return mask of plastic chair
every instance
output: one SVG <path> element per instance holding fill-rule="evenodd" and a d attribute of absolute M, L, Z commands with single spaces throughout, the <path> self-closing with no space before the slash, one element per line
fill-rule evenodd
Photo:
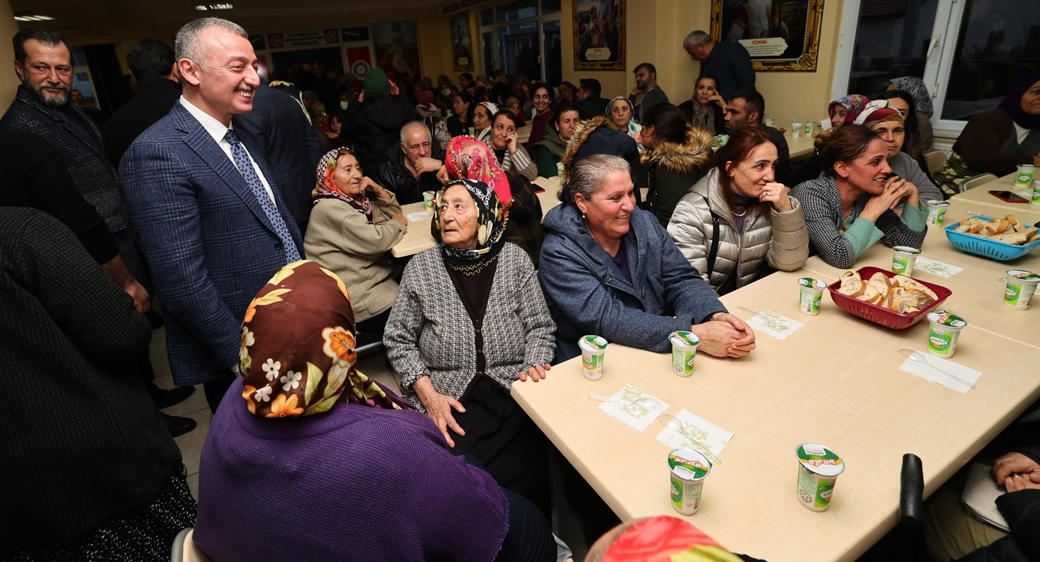
<path fill-rule="evenodd" d="M 925 545 L 924 514 L 924 505 L 923 494 L 924 490 L 922 460 L 918 456 L 908 453 L 903 456 L 900 485 L 900 527 L 910 543 L 913 561 L 925 562 L 929 560 Z"/>
<path fill-rule="evenodd" d="M 958 185 L 959 192 L 962 193 L 979 186 L 999 179 L 994 174 L 988 173 L 982 173 L 962 180 Z"/>
<path fill-rule="evenodd" d="M 171 562 L 211 562 L 210 558 L 203 553 L 193 542 L 193 528 L 186 528 L 179 533 L 174 539 L 170 558 Z"/>
<path fill-rule="evenodd" d="M 934 174 L 942 170 L 947 160 L 946 154 L 939 150 L 931 150 L 923 154 L 928 170 L 929 174 Z"/>

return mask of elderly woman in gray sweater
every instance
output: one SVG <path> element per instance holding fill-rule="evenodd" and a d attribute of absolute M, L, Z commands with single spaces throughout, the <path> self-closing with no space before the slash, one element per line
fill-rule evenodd
<path fill-rule="evenodd" d="M 774 169 L 779 154 L 763 128 L 747 127 L 734 133 L 716 155 L 716 166 L 680 200 L 666 228 L 684 256 L 718 294 L 722 295 L 753 282 L 768 270 L 766 266 L 785 271 L 792 271 L 801 267 L 808 257 L 809 237 L 802 208 L 798 200 L 788 196 L 788 187 L 774 182 Z"/>
<path fill-rule="evenodd" d="M 549 506 L 547 442 L 542 434 L 508 393 L 513 382 L 545 378 L 555 351 L 553 322 L 540 289 L 531 260 L 522 249 L 503 240 L 503 211 L 495 191 L 508 192 L 508 187 L 471 180 L 457 180 L 438 193 L 434 221 L 441 246 L 418 253 L 406 267 L 384 336 L 388 359 L 400 378 L 403 395 L 437 424 L 449 446 L 478 458 L 501 485 L 529 498 L 547 514 Z"/>

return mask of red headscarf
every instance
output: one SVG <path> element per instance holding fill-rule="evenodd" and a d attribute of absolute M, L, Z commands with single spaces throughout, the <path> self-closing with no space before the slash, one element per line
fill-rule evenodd
<path fill-rule="evenodd" d="M 503 208 L 508 209 L 512 202 L 512 195 L 508 180 L 496 161 L 495 156 L 485 144 L 471 137 L 465 136 L 457 136 L 451 140 L 445 161 L 445 166 L 452 180 L 461 179 L 468 179 L 483 182 L 493 189 Z"/>
<path fill-rule="evenodd" d="M 602 562 L 671 562 L 680 560 L 685 561 L 720 562 L 738 562 L 742 560 L 721 546 L 710 537 L 683 519 L 669 516 L 659 516 L 635 523 L 614 540 L 602 557 Z"/>

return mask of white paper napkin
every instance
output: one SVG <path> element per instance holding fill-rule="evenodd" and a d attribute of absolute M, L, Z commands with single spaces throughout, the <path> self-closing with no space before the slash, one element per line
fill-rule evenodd
<path fill-rule="evenodd" d="M 657 440 L 674 448 L 690 448 L 704 454 L 713 462 L 719 456 L 734 434 L 723 429 L 683 408 L 675 417 L 676 423 L 671 425 L 678 428 L 667 427 L 656 436 Z"/>
<path fill-rule="evenodd" d="M 766 333 L 779 340 L 784 340 L 805 326 L 805 324 L 794 320 L 769 309 L 765 309 L 751 318 L 748 322 L 758 331 Z"/>
<path fill-rule="evenodd" d="M 668 404 L 629 384 L 628 383 L 611 397 L 611 401 L 604 403 L 598 408 L 602 411 L 641 433 L 665 411 L 669 408 Z"/>
<path fill-rule="evenodd" d="M 950 360 L 937 358 L 926 352 L 919 352 L 918 356 L 923 358 L 927 364 L 936 367 L 932 368 L 910 359 L 906 360 L 898 369 L 924 379 L 937 383 L 962 393 L 967 393 L 977 382 L 981 376 L 982 372 L 961 365 Z M 965 384 L 937 371 L 936 368 L 944 371 L 970 384 Z"/>
<path fill-rule="evenodd" d="M 428 212 L 416 212 L 407 214 L 407 219 L 410 221 L 420 221 L 429 220 L 432 218 L 432 214 Z"/>
<path fill-rule="evenodd" d="M 963 268 L 940 261 L 931 259 L 919 255 L 915 261 L 914 272 L 923 271 L 939 276 L 947 278 L 951 277 L 962 271 Z"/>

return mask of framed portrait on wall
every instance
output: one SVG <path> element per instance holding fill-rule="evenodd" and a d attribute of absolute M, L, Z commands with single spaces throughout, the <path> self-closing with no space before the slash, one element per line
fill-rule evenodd
<path fill-rule="evenodd" d="M 749 51 L 755 71 L 816 71 L 824 0 L 712 0 L 711 25 L 711 36 L 714 41 L 738 41 Z"/>
<path fill-rule="evenodd" d="M 465 13 L 450 20 L 453 61 L 455 71 L 474 71 L 474 64 L 472 56 L 472 44 L 470 30 L 469 14 Z"/>
<path fill-rule="evenodd" d="M 572 0 L 574 39 L 574 70 L 626 70 L 625 9 L 626 0 Z"/>
<path fill-rule="evenodd" d="M 390 76 L 405 80 L 420 77 L 421 73 L 416 24 L 414 20 L 401 21 L 371 23 L 372 37 L 376 57 L 375 65 L 385 71 Z"/>

